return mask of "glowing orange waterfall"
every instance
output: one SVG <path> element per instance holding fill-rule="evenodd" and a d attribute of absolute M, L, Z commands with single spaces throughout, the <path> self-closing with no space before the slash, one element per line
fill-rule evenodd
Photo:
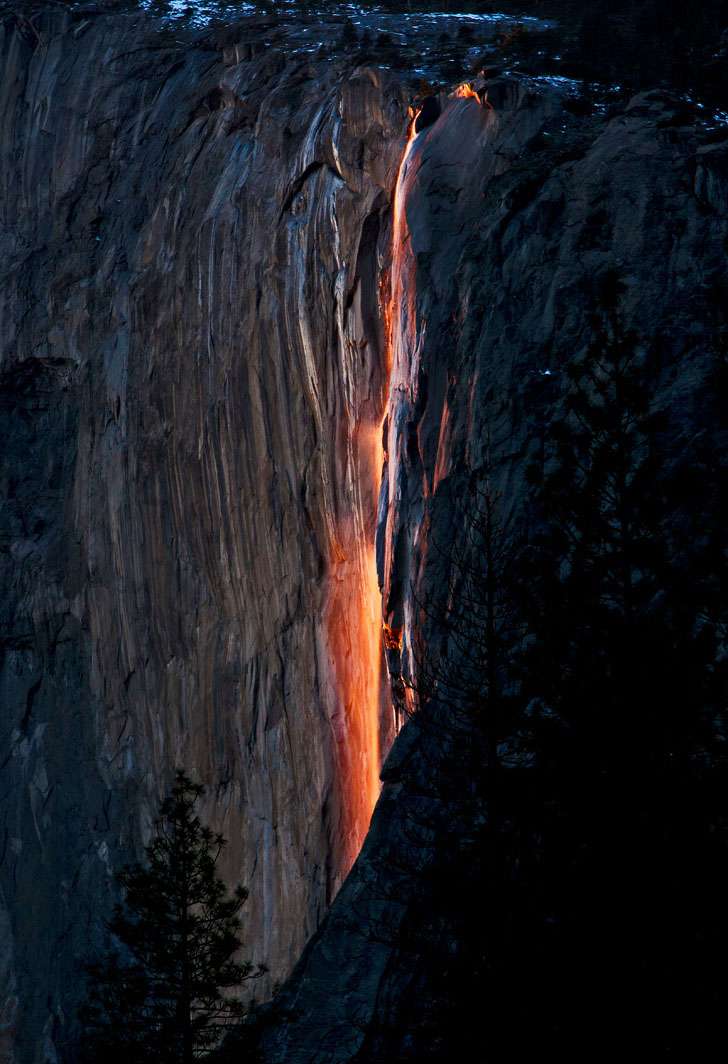
<path fill-rule="evenodd" d="M 398 507 L 396 486 L 398 455 L 398 408 L 409 392 L 411 349 L 415 334 L 415 298 L 414 267 L 405 212 L 405 187 L 408 161 L 417 135 L 416 124 L 419 111 L 412 115 L 407 143 L 400 166 L 394 195 L 393 216 L 392 256 L 389 293 L 385 313 L 386 337 L 386 364 L 389 381 L 387 411 L 388 426 L 387 453 L 383 474 L 388 478 L 388 507 L 386 519 L 384 567 L 385 599 L 388 598 L 388 585 L 392 567 L 392 542 Z M 386 615 L 384 619 L 384 639 L 388 649 L 401 649 L 403 641 L 403 618 Z"/>
<path fill-rule="evenodd" d="M 333 563 L 327 615 L 327 634 L 334 665 L 336 697 L 340 707 L 333 721 L 338 754 L 339 828 L 342 846 L 338 862 L 342 876 L 347 873 L 358 853 L 369 826 L 372 812 L 380 793 L 380 713 L 384 698 L 381 632 L 381 603 L 376 571 L 373 518 L 366 528 L 354 519 L 339 529 L 341 540 Z M 357 445 L 361 476 L 367 475 L 371 485 L 376 484 L 376 450 L 367 433 L 360 433 Z M 361 501 L 370 503 L 372 514 L 376 512 L 376 500 L 372 490 L 363 490 Z"/>
<path fill-rule="evenodd" d="M 418 169 L 409 165 L 417 136 L 417 114 L 412 111 L 408 137 L 399 168 L 392 203 L 392 244 L 390 272 L 380 291 L 385 341 L 384 355 L 386 414 L 366 423 L 360 420 L 348 447 L 353 503 L 345 524 L 338 522 L 332 560 L 327 635 L 333 658 L 338 711 L 334 718 L 339 756 L 340 819 L 345 850 L 340 866 L 346 872 L 360 850 L 380 790 L 380 763 L 405 714 L 413 709 L 414 696 L 409 681 L 413 604 L 402 585 L 409 577 L 407 556 L 395 557 L 395 550 L 412 530 L 409 431 L 416 422 L 415 406 L 420 357 L 426 337 L 426 321 L 417 319 L 417 258 L 408 224 L 406 204 L 417 188 Z M 454 90 L 442 111 L 478 137 L 484 132 L 492 110 L 484 92 L 482 98 L 471 84 L 463 83 Z M 376 521 L 382 522 L 383 588 L 380 594 L 375 555 Z M 444 475 L 441 463 L 436 469 L 437 477 Z"/>
<path fill-rule="evenodd" d="M 340 827 L 344 842 L 341 856 L 342 873 L 346 873 L 361 848 L 380 791 L 381 735 L 390 742 L 395 730 L 392 722 L 381 729 L 384 708 L 392 709 L 388 685 L 385 681 L 382 611 L 374 544 L 378 497 L 385 458 L 382 443 L 382 419 L 359 426 L 352 444 L 351 459 L 356 470 L 357 496 L 353 514 L 344 522 L 339 522 L 332 550 L 330 587 L 327 608 L 327 638 L 333 660 L 336 697 L 340 708 L 333 720 L 338 752 Z M 385 394 L 389 395 L 394 345 L 395 315 L 393 311 L 397 297 L 404 220 L 401 193 L 402 177 L 415 135 L 413 116 L 407 145 L 400 165 L 393 203 L 393 240 L 391 280 L 387 297 L 382 300 L 385 319 Z M 390 641 L 398 637 L 385 627 Z"/>
<path fill-rule="evenodd" d="M 407 233 L 404 209 L 403 180 L 411 151 L 417 134 L 416 124 L 419 111 L 412 113 L 407 142 L 400 165 L 394 192 L 393 210 L 392 257 L 390 280 L 390 290 L 385 311 L 386 345 L 386 365 L 391 400 L 391 376 L 394 363 L 397 338 L 399 330 L 398 320 L 402 297 L 404 293 L 402 270 L 404 248 Z"/>

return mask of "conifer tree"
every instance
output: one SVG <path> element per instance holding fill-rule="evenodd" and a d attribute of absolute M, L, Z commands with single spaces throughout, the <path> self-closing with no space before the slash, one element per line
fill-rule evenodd
<path fill-rule="evenodd" d="M 215 870 L 226 840 L 202 824 L 194 808 L 204 789 L 178 770 L 170 795 L 162 804 L 153 839 L 146 848 L 146 861 L 126 867 L 117 877 L 124 896 L 108 926 L 114 944 L 102 959 L 88 966 L 89 998 L 81 1012 L 83 1061 L 111 1064 L 191 1064 L 214 1049 L 231 1026 L 239 1023 L 247 1008 L 233 995 L 247 981 L 264 971 L 235 958 L 241 946 L 239 913 L 248 895 L 241 885 L 230 895 Z"/>

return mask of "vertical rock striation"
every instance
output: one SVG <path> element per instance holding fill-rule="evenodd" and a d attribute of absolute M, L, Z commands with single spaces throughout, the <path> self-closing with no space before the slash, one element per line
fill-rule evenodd
<path fill-rule="evenodd" d="M 187 36 L 136 15 L 74 17 L 55 9 L 29 24 L 9 17 L 0 31 L 0 146 L 3 496 L 1 662 L 3 801 L 0 812 L 2 1051 L 6 1061 L 52 1060 L 63 1044 L 79 993 L 77 961 L 97 944 L 119 864 L 137 853 L 172 768 L 180 764 L 208 786 L 207 816 L 229 838 L 225 874 L 251 888 L 245 928 L 248 956 L 270 966 L 270 981 L 283 978 L 336 892 L 360 844 L 378 788 L 378 710 L 385 709 L 373 543 L 379 472 L 378 440 L 385 399 L 378 282 L 388 250 L 388 204 L 407 126 L 401 88 L 386 72 L 286 57 L 268 41 L 265 23 Z M 382 743 L 392 731 L 384 712 Z"/>

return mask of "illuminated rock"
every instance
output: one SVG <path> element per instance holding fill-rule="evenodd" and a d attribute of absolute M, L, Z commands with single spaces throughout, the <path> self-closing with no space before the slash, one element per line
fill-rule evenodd
<path fill-rule="evenodd" d="M 176 764 L 208 785 L 207 817 L 229 839 L 224 872 L 250 887 L 245 930 L 248 956 L 271 967 L 258 996 L 288 974 L 359 850 L 379 788 L 379 758 L 395 731 L 384 682 L 374 539 L 385 393 L 378 281 L 389 252 L 388 203 L 406 133 L 408 108 L 398 85 L 387 73 L 283 57 L 249 26 L 240 45 L 166 32 L 160 38 L 139 15 L 74 19 L 59 10 L 36 19 L 37 33 L 8 17 L 0 36 L 2 235 L 2 448 L 5 491 L 2 588 L 3 916 L 0 923 L 5 1034 L 24 1060 L 63 1035 L 80 989 L 77 962 L 97 944 L 112 898 L 112 872 L 137 851 Z"/>

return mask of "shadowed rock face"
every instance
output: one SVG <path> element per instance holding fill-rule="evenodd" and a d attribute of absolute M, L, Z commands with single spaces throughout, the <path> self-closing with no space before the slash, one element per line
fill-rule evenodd
<path fill-rule="evenodd" d="M 208 785 L 207 816 L 229 839 L 224 872 L 248 885 L 247 954 L 272 970 L 258 996 L 287 974 L 349 868 L 366 830 L 378 771 L 376 713 L 382 704 L 382 744 L 393 728 L 382 692 L 373 545 L 378 475 L 375 443 L 385 401 L 378 302 L 379 277 L 388 248 L 387 211 L 407 123 L 402 91 L 385 72 L 287 60 L 253 28 L 184 42 L 135 15 L 76 19 L 54 12 L 25 23 L 8 20 L 0 32 L 0 144 L 3 494 L 1 628 L 3 801 L 0 813 L 3 1060 L 54 1060 L 79 994 L 78 961 L 96 946 L 112 898 L 114 869 L 137 852 L 175 764 Z"/>
<path fill-rule="evenodd" d="M 380 513 L 385 616 L 404 628 L 402 669 L 412 672 L 407 658 L 416 601 L 426 601 L 442 571 L 442 550 L 456 535 L 452 519 L 473 472 L 483 467 L 489 440 L 506 521 L 517 532 L 525 510 L 525 472 L 556 409 L 559 380 L 573 358 L 590 343 L 594 280 L 613 269 L 624 279 L 623 323 L 644 337 L 661 339 L 661 371 L 653 405 L 669 414 L 671 436 L 664 463 L 681 458 L 698 438 L 711 439 L 718 454 L 724 446 L 710 392 L 710 364 L 725 323 L 723 268 L 728 225 L 725 203 L 726 140 L 709 135 L 670 98 L 645 93 L 611 119 L 570 119 L 556 96 L 536 96 L 514 81 L 491 85 L 492 112 L 470 99 L 449 101 L 438 119 L 415 139 L 398 190 L 404 199 L 399 278 L 395 278 L 394 363 L 388 417 L 388 464 Z M 265 1060 L 298 1064 L 456 1059 L 429 1036 L 439 1014 L 438 981 L 462 946 L 456 930 L 462 885 L 452 877 L 477 832 L 483 806 L 468 802 L 467 785 L 453 775 L 453 747 L 468 739 L 441 725 L 436 711 L 410 720 L 397 739 L 382 773 L 385 784 L 362 854 L 279 1000 L 287 1019 L 265 1036 Z M 482 1039 L 470 1041 L 468 1060 L 488 1059 L 489 1029 L 498 1016 L 470 1017 Z M 397 653 L 389 652 L 390 664 L 397 673 Z"/>

